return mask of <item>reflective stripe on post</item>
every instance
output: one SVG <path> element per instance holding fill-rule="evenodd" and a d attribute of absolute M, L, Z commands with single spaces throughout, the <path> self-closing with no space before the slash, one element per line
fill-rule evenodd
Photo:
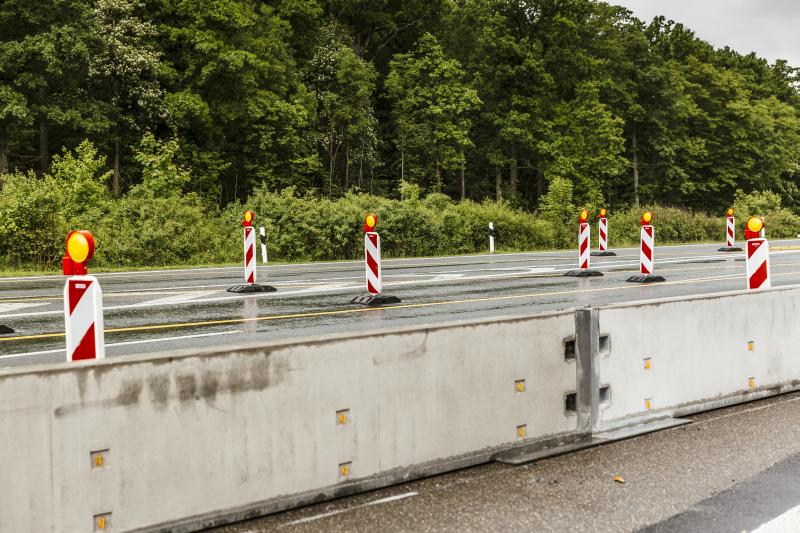
<path fill-rule="evenodd" d="M 256 283 L 257 270 L 256 268 L 255 229 L 251 226 L 244 226 L 244 271 L 245 283 L 251 285 Z"/>
<path fill-rule="evenodd" d="M 98 280 L 93 276 L 73 276 L 68 278 L 64 288 L 65 329 L 67 361 L 101 359 L 105 358 L 104 345 L 104 328 L 102 298 L 102 292 Z"/>
<path fill-rule="evenodd" d="M 584 270 L 588 270 L 590 267 L 590 223 L 580 223 L 579 228 L 579 269 Z"/>
<path fill-rule="evenodd" d="M 598 228 L 599 230 L 599 251 L 603 252 L 607 251 L 607 237 L 608 227 L 607 218 L 601 217 L 599 220 Z"/>
<path fill-rule="evenodd" d="M 735 245 L 735 218 L 732 216 L 728 216 L 726 219 L 726 227 L 727 225 L 726 234 L 726 243 L 728 248 L 733 248 Z"/>
<path fill-rule="evenodd" d="M 747 289 L 752 290 L 771 288 L 770 272 L 769 249 L 769 242 L 764 238 L 756 238 L 747 240 L 746 253 Z"/>
<path fill-rule="evenodd" d="M 654 270 L 654 229 L 652 225 L 643 225 L 641 228 L 640 253 L 640 274 L 647 275 L 653 274 Z"/>
<path fill-rule="evenodd" d="M 378 232 L 367 232 L 365 235 L 365 254 L 367 291 L 372 295 L 378 295 L 382 292 L 381 273 L 381 263 L 380 238 Z"/>

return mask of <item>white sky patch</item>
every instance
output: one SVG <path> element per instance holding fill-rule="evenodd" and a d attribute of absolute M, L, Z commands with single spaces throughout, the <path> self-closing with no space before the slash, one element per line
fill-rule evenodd
<path fill-rule="evenodd" d="M 655 17 L 660 15 L 683 24 L 695 33 L 697 37 L 707 41 L 717 48 L 728 46 L 744 55 L 753 52 L 773 63 L 778 59 L 786 59 L 793 67 L 800 67 L 800 2 L 795 0 L 607 0 L 610 4 L 620 5 L 632 11 L 636 17 L 648 23 Z"/>

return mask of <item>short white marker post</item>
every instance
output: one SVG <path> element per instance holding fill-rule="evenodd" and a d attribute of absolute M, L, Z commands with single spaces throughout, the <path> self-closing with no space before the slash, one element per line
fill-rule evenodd
<path fill-rule="evenodd" d="M 265 227 L 261 226 L 259 229 L 260 237 L 261 248 L 262 262 L 264 265 L 268 264 L 267 247 L 267 242 L 266 238 Z"/>
<path fill-rule="evenodd" d="M 489 222 L 488 226 L 489 232 L 488 234 L 489 238 L 489 254 L 493 254 L 495 250 L 495 230 L 493 222 Z"/>

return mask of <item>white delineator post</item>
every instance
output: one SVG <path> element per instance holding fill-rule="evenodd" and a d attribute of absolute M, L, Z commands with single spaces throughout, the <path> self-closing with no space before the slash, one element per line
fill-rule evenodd
<path fill-rule="evenodd" d="M 583 222 L 579 224 L 579 267 L 580 270 L 589 270 L 590 266 L 590 224 L 587 222 Z"/>
<path fill-rule="evenodd" d="M 644 275 L 650 275 L 654 273 L 654 230 L 653 226 L 648 224 L 641 227 L 640 250 L 640 273 Z"/>
<path fill-rule="evenodd" d="M 599 237 L 599 244 L 598 248 L 600 252 L 607 252 L 607 239 L 608 227 L 607 218 L 601 216 L 598 223 Z"/>
<path fill-rule="evenodd" d="M 256 283 L 257 271 L 256 267 L 255 228 L 251 226 L 244 226 L 244 271 L 245 283 L 252 285 Z"/>
<path fill-rule="evenodd" d="M 99 282 L 94 276 L 73 276 L 67 279 L 64 290 L 64 302 L 67 360 L 71 361 L 93 359 L 101 359 L 105 358 L 104 343 L 104 324 L 103 315 L 102 292 Z"/>
<path fill-rule="evenodd" d="M 365 254 L 366 276 L 367 291 L 374 296 L 380 295 L 382 290 L 381 269 L 380 235 L 376 232 L 365 232 Z"/>
<path fill-rule="evenodd" d="M 259 228 L 261 248 L 262 262 L 264 265 L 268 264 L 267 247 L 266 235 L 265 230 L 263 226 Z"/>
<path fill-rule="evenodd" d="M 771 288 L 769 250 L 769 244 L 764 235 L 764 224 L 762 219 L 758 217 L 751 217 L 747 223 L 745 234 L 746 236 L 746 259 L 747 289 L 752 290 Z"/>
<path fill-rule="evenodd" d="M 494 232 L 495 234 L 494 226 L 493 222 L 489 222 L 488 226 L 489 228 L 489 254 L 493 254 L 495 250 L 495 239 Z"/>

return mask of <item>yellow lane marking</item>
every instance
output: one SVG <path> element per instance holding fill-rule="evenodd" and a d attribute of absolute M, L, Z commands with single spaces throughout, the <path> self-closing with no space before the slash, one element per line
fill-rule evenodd
<path fill-rule="evenodd" d="M 302 318 L 306 318 L 409 309 L 484 302 L 510 300 L 594 292 L 603 292 L 628 289 L 634 289 L 652 285 L 657 286 L 677 285 L 740 278 L 739 274 L 725 275 L 664 282 L 654 284 L 617 286 L 613 287 L 601 287 L 527 294 L 498 296 L 409 304 L 402 304 L 371 308 L 367 307 L 363 308 L 343 309 L 327 311 L 315 311 L 300 313 L 229 319 L 148 325 L 106 329 L 104 333 L 123 333 L 209 326 L 214 326 Z M 0 342 L 55 338 L 65 336 L 61 333 L 48 333 L 0 338 Z M 773 274 L 775 276 L 800 274 L 800 272 Z"/>

